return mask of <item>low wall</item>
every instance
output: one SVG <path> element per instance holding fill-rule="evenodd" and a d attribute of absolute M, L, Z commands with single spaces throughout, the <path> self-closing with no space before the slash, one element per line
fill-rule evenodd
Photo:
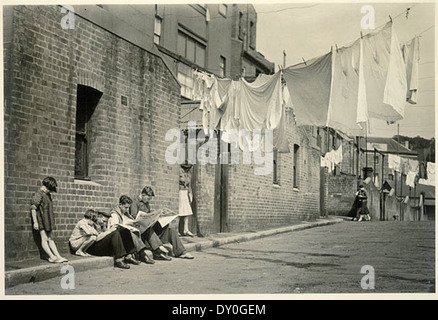
<path fill-rule="evenodd" d="M 419 206 L 418 198 L 411 198 L 405 203 L 404 199 L 398 199 L 394 196 L 390 196 L 386 193 L 384 204 L 384 213 L 381 217 L 381 195 L 380 190 L 375 187 L 373 183 L 364 186 L 366 187 L 368 194 L 368 208 L 371 214 L 372 219 L 379 220 L 390 220 L 413 221 L 427 220 L 427 216 L 423 214 L 423 208 Z"/>

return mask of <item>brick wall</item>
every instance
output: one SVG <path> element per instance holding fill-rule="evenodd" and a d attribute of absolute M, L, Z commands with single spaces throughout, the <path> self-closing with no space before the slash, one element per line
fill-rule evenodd
<path fill-rule="evenodd" d="M 166 147 L 169 143 L 163 140 L 168 129 L 178 127 L 180 92 L 179 86 L 160 58 L 108 32 L 89 21 L 76 16 L 74 29 L 62 30 L 60 23 L 63 16 L 58 6 L 17 6 L 12 9 L 12 42 L 9 48 L 10 64 L 5 86 L 11 89 L 5 97 L 5 256 L 7 260 L 20 260 L 39 255 L 33 238 L 29 208 L 30 198 L 38 189 L 44 177 L 49 175 L 58 179 L 59 191 L 54 195 L 55 221 L 56 227 L 54 238 L 61 250 L 67 250 L 67 240 L 77 220 L 81 218 L 86 208 L 96 208 L 108 210 L 115 204 L 121 194 L 136 196 L 145 184 L 152 185 L 156 195 L 153 206 L 166 206 L 174 210 L 178 210 L 178 167 L 168 165 L 164 158 Z M 76 85 L 84 81 L 104 92 L 90 121 L 92 125 L 90 167 L 91 181 L 76 180 L 74 176 L 75 157 Z M 121 104 L 121 95 L 128 97 L 128 106 Z"/>
<path fill-rule="evenodd" d="M 346 215 L 351 208 L 355 198 L 355 194 L 357 190 L 357 180 L 356 176 L 348 174 L 340 173 L 333 175 L 333 173 L 327 173 L 328 188 L 327 209 L 327 214 L 332 215 Z"/>
<path fill-rule="evenodd" d="M 308 128 L 297 128 L 289 112 L 287 114 L 288 131 L 291 153 L 280 153 L 278 158 L 279 168 L 279 185 L 273 184 L 273 174 L 263 175 L 255 175 L 254 169 L 262 165 L 253 164 L 244 164 L 240 153 L 240 164 L 229 164 L 228 169 L 228 183 L 227 187 L 228 201 L 228 231 L 232 232 L 263 229 L 273 227 L 285 226 L 294 221 L 301 220 L 312 220 L 319 216 L 320 210 L 319 196 L 320 188 L 320 151 L 312 147 L 313 143 L 311 132 Z M 215 165 L 200 165 L 196 197 L 198 201 L 198 216 L 201 231 L 205 234 L 217 232 L 214 222 L 215 216 L 215 204 L 214 199 L 216 172 Z M 298 188 L 293 188 L 293 170 L 294 144 L 299 145 L 298 176 Z"/>
<path fill-rule="evenodd" d="M 312 220 L 319 217 L 320 211 L 319 195 L 320 189 L 320 155 L 319 150 L 313 148 L 312 133 L 309 128 L 303 127 L 297 128 L 290 112 L 287 112 L 287 129 L 291 153 L 279 153 L 278 161 L 279 169 L 279 185 L 273 184 L 273 173 L 263 176 L 254 174 L 254 170 L 258 165 L 248 165 L 242 164 L 230 165 L 229 172 L 229 193 L 228 214 L 230 231 L 237 230 L 250 230 L 283 226 L 298 220 Z M 299 146 L 298 157 L 298 188 L 294 188 L 293 183 L 294 143 Z"/>

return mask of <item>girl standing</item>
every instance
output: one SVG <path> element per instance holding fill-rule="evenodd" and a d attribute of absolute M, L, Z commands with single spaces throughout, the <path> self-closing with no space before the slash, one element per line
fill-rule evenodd
<path fill-rule="evenodd" d="M 33 195 L 31 202 L 31 212 L 33 223 L 33 227 L 35 230 L 39 230 L 42 243 L 42 248 L 49 257 L 48 261 L 52 263 L 58 263 L 67 262 L 68 260 L 60 255 L 58 251 L 55 243 L 52 237 L 52 232 L 54 228 L 54 216 L 51 192 L 57 192 L 57 181 L 52 177 L 46 177 L 42 182 L 42 187 Z"/>
<path fill-rule="evenodd" d="M 189 230 L 188 221 L 189 216 L 193 215 L 192 209 L 190 204 L 193 198 L 191 187 L 191 178 L 189 172 L 193 165 L 187 164 L 182 164 L 181 167 L 182 169 L 180 173 L 179 188 L 180 189 L 179 194 L 179 216 L 183 221 L 183 231 L 182 236 L 189 236 L 194 237 L 195 235 Z"/>

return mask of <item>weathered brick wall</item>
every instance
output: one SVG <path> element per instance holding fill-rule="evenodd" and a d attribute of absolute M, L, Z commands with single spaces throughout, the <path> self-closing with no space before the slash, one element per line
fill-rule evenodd
<path fill-rule="evenodd" d="M 201 234 L 206 235 L 218 232 L 214 223 L 215 203 L 215 196 L 214 198 L 215 189 L 216 165 L 212 164 L 207 164 L 203 165 L 198 165 L 198 172 L 196 189 L 193 191 L 196 192 L 197 216 L 201 233 Z"/>
<path fill-rule="evenodd" d="M 356 176 L 348 174 L 340 173 L 333 175 L 333 173 L 327 173 L 328 188 L 327 209 L 327 213 L 330 215 L 346 215 L 350 210 L 354 201 L 357 190 L 357 180 Z"/>
<path fill-rule="evenodd" d="M 178 127 L 180 92 L 179 86 L 160 58 L 108 32 L 89 21 L 76 16 L 74 29 L 62 30 L 60 23 L 63 16 L 58 6 L 15 6 L 13 10 L 13 30 L 10 57 L 10 72 L 4 83 L 10 88 L 10 94 L 5 97 L 5 256 L 7 260 L 20 260 L 39 255 L 33 238 L 29 208 L 30 198 L 39 187 L 43 178 L 49 175 L 58 179 L 59 191 L 54 197 L 55 218 L 56 228 L 54 238 L 61 250 L 66 250 L 68 238 L 75 224 L 87 208 L 111 209 L 122 193 L 135 197 L 145 184 L 152 185 L 156 195 L 153 206 L 165 206 L 178 211 L 178 167 L 168 165 L 164 158 L 166 147 L 170 143 L 163 140 L 168 129 Z M 97 86 L 103 94 L 91 120 L 92 125 L 90 173 L 91 181 L 74 180 L 75 146 L 76 96 L 77 84 L 82 81 Z M 128 106 L 120 104 L 121 95 L 128 97 Z"/>

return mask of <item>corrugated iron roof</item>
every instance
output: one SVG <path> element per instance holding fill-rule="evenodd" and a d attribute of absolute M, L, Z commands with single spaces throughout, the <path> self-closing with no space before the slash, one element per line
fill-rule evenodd
<path fill-rule="evenodd" d="M 407 148 L 403 145 L 391 138 L 379 137 L 367 137 L 367 139 L 363 138 L 360 139 L 360 148 L 365 149 L 367 145 L 371 145 L 375 144 L 376 149 L 382 152 L 382 153 L 393 154 L 408 155 L 417 156 L 418 153 Z M 366 151 L 374 151 L 374 149 L 367 148 Z M 381 145 L 386 145 L 386 149 L 381 147 Z"/>

